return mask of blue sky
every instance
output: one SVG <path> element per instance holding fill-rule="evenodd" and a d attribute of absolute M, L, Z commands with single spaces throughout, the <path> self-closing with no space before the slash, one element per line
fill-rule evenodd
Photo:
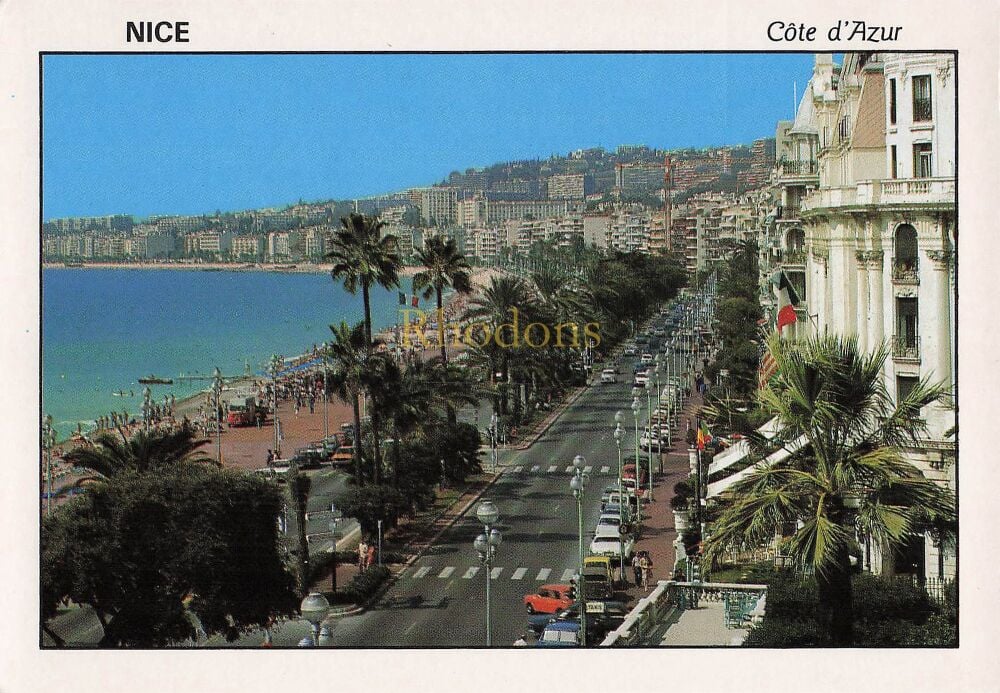
<path fill-rule="evenodd" d="M 285 204 L 299 200 L 347 199 L 436 183 L 453 171 L 521 158 L 545 158 L 580 148 L 640 144 L 663 148 L 739 143 L 774 134 L 775 121 L 793 116 L 793 81 L 800 95 L 811 73 L 811 54 L 325 55 L 51 55 L 44 58 L 43 218 L 112 214 L 196 214 Z"/>

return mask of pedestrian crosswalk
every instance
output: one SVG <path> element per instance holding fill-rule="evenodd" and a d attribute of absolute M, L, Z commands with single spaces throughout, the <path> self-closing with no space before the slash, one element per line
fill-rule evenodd
<path fill-rule="evenodd" d="M 529 582 L 533 581 L 542 583 L 550 580 L 556 583 L 569 583 L 579 570 L 575 567 L 565 568 L 542 567 L 537 569 L 524 566 L 518 566 L 510 567 L 502 566 L 490 568 L 490 580 L 504 580 Z M 465 567 L 453 566 L 439 566 L 422 565 L 409 567 L 401 574 L 401 579 L 424 580 L 442 580 L 456 577 L 465 580 L 471 580 L 482 575 L 481 566 L 475 565 Z"/>
<path fill-rule="evenodd" d="M 535 474 L 541 473 L 542 474 L 565 473 L 570 474 L 574 473 L 574 467 L 570 464 L 564 468 L 559 465 L 550 465 L 546 466 L 538 465 L 517 465 L 509 467 L 509 472 L 516 474 L 522 474 L 526 473 Z M 603 465 L 599 466 L 591 465 L 586 465 L 583 470 L 585 474 L 592 475 L 596 474 L 605 475 L 613 472 L 610 465 Z"/>

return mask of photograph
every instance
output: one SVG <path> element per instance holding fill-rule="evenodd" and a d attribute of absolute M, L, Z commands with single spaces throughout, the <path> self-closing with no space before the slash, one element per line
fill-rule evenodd
<path fill-rule="evenodd" d="M 958 50 L 904 48 L 885 40 L 836 49 L 773 43 L 774 50 L 591 50 L 234 51 L 129 46 L 136 53 L 53 48 L 38 53 L 38 272 L 38 507 L 27 533 L 37 536 L 38 650 L 426 649 L 619 648 L 654 650 L 713 648 L 716 659 L 745 648 L 958 648 Z M 157 29 L 135 23 L 121 39 Z"/>

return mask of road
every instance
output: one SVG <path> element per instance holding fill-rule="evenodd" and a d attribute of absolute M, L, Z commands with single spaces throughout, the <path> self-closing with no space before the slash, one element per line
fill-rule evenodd
<path fill-rule="evenodd" d="M 503 475 L 482 497 L 494 501 L 500 512 L 499 528 L 504 539 L 494 562 L 491 585 L 494 646 L 509 646 L 527 627 L 522 597 L 544 583 L 566 582 L 578 569 L 577 507 L 569 486 L 573 457 L 583 455 L 591 472 L 583 503 L 585 549 L 598 516 L 601 492 L 617 478 L 617 449 L 612 435 L 615 411 L 621 409 L 631 420 L 631 359 L 622 359 L 623 383 L 590 386 L 529 450 L 502 452 Z M 423 555 L 407 568 L 379 602 L 364 613 L 334 620 L 332 645 L 342 647 L 464 647 L 485 645 L 485 573 L 472 546 L 475 536 L 482 531 L 473 506 Z M 274 635 L 274 645 L 294 645 L 309 631 L 306 623 L 292 621 Z M 635 453 L 631 435 L 622 450 L 626 460 Z"/>

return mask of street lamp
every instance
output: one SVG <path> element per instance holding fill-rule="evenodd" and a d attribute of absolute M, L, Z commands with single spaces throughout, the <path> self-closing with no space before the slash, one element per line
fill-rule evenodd
<path fill-rule="evenodd" d="M 280 444 L 279 427 L 278 404 L 277 378 L 283 362 L 282 356 L 274 354 L 270 360 L 270 367 L 272 379 L 273 424 L 274 426 L 274 453 L 275 457 L 280 459 Z"/>
<path fill-rule="evenodd" d="M 46 415 L 43 422 L 42 431 L 42 445 L 46 455 L 46 514 L 51 513 L 52 489 L 52 451 L 55 445 L 56 439 L 56 435 L 53 423 L 53 417 L 50 415 Z"/>
<path fill-rule="evenodd" d="M 311 624 L 312 630 L 312 641 L 311 645 L 315 647 L 319 645 L 321 624 L 326 617 L 329 611 L 330 605 L 325 596 L 317 592 L 312 592 L 303 599 L 300 606 L 300 610 L 301 616 Z"/>
<path fill-rule="evenodd" d="M 148 385 L 143 389 L 143 397 L 142 412 L 144 423 L 144 430 L 148 432 L 150 425 L 150 421 L 152 412 L 151 389 Z"/>
<path fill-rule="evenodd" d="M 490 422 L 491 440 L 491 444 L 492 448 L 491 453 L 491 458 L 492 470 L 495 474 L 497 468 L 498 460 L 497 438 L 498 430 L 498 419 L 495 411 L 492 411 Z"/>
<path fill-rule="evenodd" d="M 621 445 L 624 432 L 622 425 L 624 417 L 621 411 L 617 411 L 615 415 L 616 426 L 613 433 L 617 449 L 618 457 L 618 475 L 619 481 L 618 485 L 619 493 L 619 530 L 620 536 L 623 536 L 624 526 L 624 502 L 624 491 L 623 470 L 622 449 Z M 623 584 L 625 580 L 625 561 L 624 552 L 620 550 L 620 560 L 621 566 L 620 579 Z"/>
<path fill-rule="evenodd" d="M 582 506 L 586 483 L 586 477 L 584 470 L 587 461 L 582 455 L 578 455 L 573 458 L 574 475 L 570 481 L 570 487 L 577 504 L 578 516 L 578 542 L 579 564 L 579 577 L 576 584 L 581 626 L 581 645 L 585 647 L 587 642 L 586 631 L 586 616 L 584 594 L 584 550 L 583 527 L 583 515 Z M 622 500 L 621 494 L 619 500 Z"/>
<path fill-rule="evenodd" d="M 221 398 L 223 389 L 223 378 L 220 370 L 217 366 L 213 372 L 213 388 L 216 424 L 217 456 L 217 460 L 220 466 L 222 462 L 221 455 L 221 414 L 222 402 Z"/>
<path fill-rule="evenodd" d="M 483 533 L 479 534 L 474 541 L 474 548 L 478 552 L 480 560 L 485 567 L 486 587 L 486 647 L 491 646 L 491 583 L 492 561 L 495 554 L 502 541 L 502 534 L 494 526 L 498 520 L 499 513 L 495 505 L 490 500 L 484 500 L 478 505 L 476 513 L 477 517 L 484 527 Z"/>
<path fill-rule="evenodd" d="M 638 490 L 639 472 L 639 441 L 638 422 L 639 412 L 641 408 L 639 398 L 634 389 L 633 392 L 635 396 L 634 397 L 631 406 L 633 412 L 635 424 L 635 460 L 637 488 Z"/>

